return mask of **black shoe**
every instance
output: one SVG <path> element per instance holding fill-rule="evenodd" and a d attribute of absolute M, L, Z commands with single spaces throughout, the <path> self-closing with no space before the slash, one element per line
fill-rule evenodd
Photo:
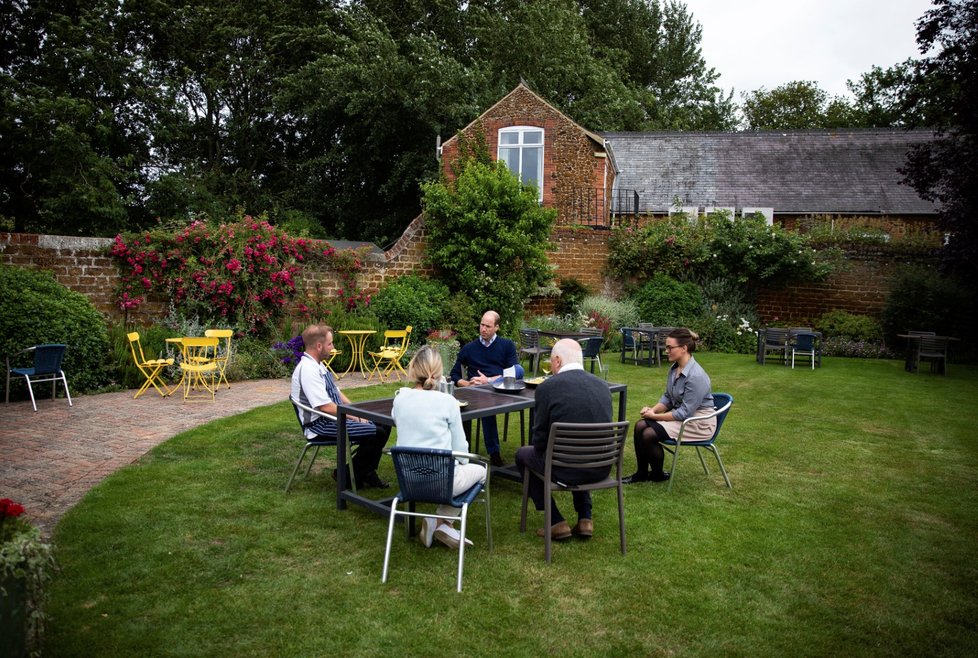
<path fill-rule="evenodd" d="M 669 472 L 663 471 L 661 475 L 654 475 L 649 477 L 649 480 L 653 482 L 664 482 L 669 480 L 671 475 Z"/>
<path fill-rule="evenodd" d="M 362 479 L 358 479 L 357 484 L 358 489 L 363 488 L 372 488 L 385 489 L 390 487 L 389 483 L 381 479 L 374 470 L 366 475 Z"/>
<path fill-rule="evenodd" d="M 493 467 L 502 467 L 505 465 L 501 457 L 500 453 L 491 453 L 490 456 L 490 462 Z"/>
<path fill-rule="evenodd" d="M 648 473 L 637 472 L 632 475 L 627 477 L 622 480 L 623 484 L 629 484 L 650 481 L 651 479 Z"/>

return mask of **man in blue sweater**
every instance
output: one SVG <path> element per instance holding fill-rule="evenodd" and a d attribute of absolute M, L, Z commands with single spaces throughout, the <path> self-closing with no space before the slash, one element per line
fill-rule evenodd
<path fill-rule="evenodd" d="M 482 317 L 480 324 L 480 337 L 464 346 L 461 350 L 451 372 L 451 379 L 460 387 L 486 384 L 500 378 L 505 368 L 515 366 L 519 363 L 516 347 L 513 341 L 497 336 L 500 320 L 499 314 L 489 309 Z M 498 431 L 495 416 L 482 419 L 483 435 L 492 466 L 503 466 L 500 450 Z M 465 366 L 465 379 L 462 371 Z"/>

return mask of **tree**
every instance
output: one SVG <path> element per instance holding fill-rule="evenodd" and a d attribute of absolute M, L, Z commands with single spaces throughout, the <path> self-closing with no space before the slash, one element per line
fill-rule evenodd
<path fill-rule="evenodd" d="M 578 123 L 592 130 L 725 129 L 733 124 L 733 103 L 714 84 L 718 76 L 702 59 L 699 27 L 681 2 L 652 0 L 404 0 L 302 0 L 273 3 L 251 0 L 211 3 L 195 0 L 56 2 L 49 0 L 0 0 L 0 221 L 21 230 L 112 235 L 120 230 L 148 227 L 158 218 L 185 223 L 198 214 L 229 218 L 240 208 L 253 213 L 267 212 L 273 222 L 293 221 L 311 235 L 393 241 L 420 210 L 419 183 L 437 177 L 436 138 L 452 135 L 523 80 Z"/>
<path fill-rule="evenodd" d="M 427 238 L 427 257 L 440 273 L 440 278 L 452 291 L 467 294 L 480 310 L 494 309 L 499 312 L 508 331 L 521 321 L 524 302 L 549 280 L 551 275 L 546 255 L 549 237 L 556 217 L 556 210 L 539 206 L 536 189 L 524 186 L 502 161 L 488 164 L 473 158 L 461 166 L 459 175 L 452 183 L 444 180 L 425 184 L 423 188 Z"/>
<path fill-rule="evenodd" d="M 937 53 L 920 61 L 916 74 L 929 80 L 927 86 L 918 86 L 909 97 L 910 102 L 921 99 L 919 94 L 927 88 L 935 95 L 945 113 L 937 118 L 938 139 L 915 147 L 908 158 L 904 173 L 906 181 L 924 198 L 939 203 L 939 224 L 950 236 L 941 254 L 945 271 L 971 283 L 978 277 L 978 176 L 978 115 L 974 107 L 974 99 L 978 97 L 978 0 L 935 0 L 934 5 L 917 23 L 917 41 L 922 54 L 938 48 Z"/>
<path fill-rule="evenodd" d="M 743 94 L 744 101 L 743 112 L 748 128 L 754 130 L 762 129 L 771 130 L 811 129 L 846 127 L 853 127 L 855 119 L 852 108 L 844 98 L 840 97 L 829 98 L 828 94 L 813 81 L 792 81 L 769 91 L 764 88 Z"/>

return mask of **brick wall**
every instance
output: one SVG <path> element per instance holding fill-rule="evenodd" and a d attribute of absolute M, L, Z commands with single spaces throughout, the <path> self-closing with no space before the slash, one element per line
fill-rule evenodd
<path fill-rule="evenodd" d="M 462 131 L 468 141 L 473 144 L 480 133 L 485 136 L 487 148 L 493 158 L 497 152 L 499 129 L 515 126 L 532 126 L 544 129 L 543 206 L 557 208 L 559 225 L 569 225 L 583 222 L 578 215 L 583 191 L 597 189 L 611 191 L 615 176 L 603 145 L 597 143 L 579 126 L 521 84 Z M 450 180 L 453 176 L 450 165 L 458 158 L 458 137 L 451 137 L 442 147 L 443 172 Z M 605 204 L 605 194 L 601 194 L 600 203 Z"/>
<path fill-rule="evenodd" d="M 50 271 L 59 283 L 88 297 L 97 309 L 111 321 L 121 321 L 125 317 L 115 304 L 115 295 L 120 279 L 115 261 L 107 254 L 113 239 L 5 233 L 0 233 L 0 263 L 20 267 Z M 367 254 L 364 269 L 358 277 L 358 285 L 370 292 L 376 292 L 388 279 L 411 273 L 430 274 L 431 270 L 423 265 L 425 233 L 420 215 L 411 223 L 398 242 L 384 254 Z M 310 267 L 303 272 L 303 280 L 311 294 L 318 287 L 318 294 L 334 295 L 340 286 L 340 280 L 336 273 L 327 267 Z M 164 317 L 168 311 L 168 300 L 160 297 L 150 297 L 136 309 L 130 311 L 129 319 L 138 324 L 150 324 Z"/>
<path fill-rule="evenodd" d="M 759 295 L 758 310 L 763 322 L 812 320 L 825 312 L 837 308 L 859 313 L 878 313 L 885 303 L 890 278 L 900 263 L 907 262 L 908 258 L 895 258 L 892 252 L 853 250 L 847 253 L 847 267 L 824 282 L 765 289 Z M 0 233 L 0 263 L 51 271 L 62 284 L 89 297 L 95 306 L 111 320 L 122 320 L 122 314 L 113 302 L 119 278 L 114 261 L 106 255 L 112 239 Z M 620 291 L 619 285 L 603 274 L 609 253 L 610 231 L 571 227 L 557 227 L 552 236 L 554 250 L 548 255 L 558 277 L 578 279 L 593 292 L 613 296 Z M 424 222 L 419 215 L 409 226 L 394 246 L 384 253 L 369 255 L 359 279 L 361 288 L 374 292 L 390 279 L 410 273 L 431 274 L 431 269 L 423 265 L 425 242 Z M 336 272 L 312 268 L 305 273 L 305 282 L 318 284 L 320 294 L 334 294 L 340 284 Z M 130 317 L 137 322 L 150 323 L 164 316 L 167 311 L 166 299 L 150 299 Z M 533 299 L 528 305 L 527 314 L 553 313 L 555 299 Z M 916 257 L 915 262 L 934 263 Z"/>

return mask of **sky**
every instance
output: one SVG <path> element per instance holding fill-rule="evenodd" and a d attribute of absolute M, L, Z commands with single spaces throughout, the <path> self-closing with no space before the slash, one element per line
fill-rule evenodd
<path fill-rule="evenodd" d="M 830 95 L 847 95 L 846 80 L 856 80 L 875 65 L 885 69 L 910 57 L 921 58 L 916 43 L 916 22 L 931 6 L 930 0 L 683 0 L 689 12 L 702 27 L 701 49 L 706 63 L 720 74 L 717 84 L 728 93 L 733 86 L 735 102 L 742 102 L 741 93 L 754 91 L 762 87 L 771 90 L 790 81 L 801 80 L 814 81 Z"/>

